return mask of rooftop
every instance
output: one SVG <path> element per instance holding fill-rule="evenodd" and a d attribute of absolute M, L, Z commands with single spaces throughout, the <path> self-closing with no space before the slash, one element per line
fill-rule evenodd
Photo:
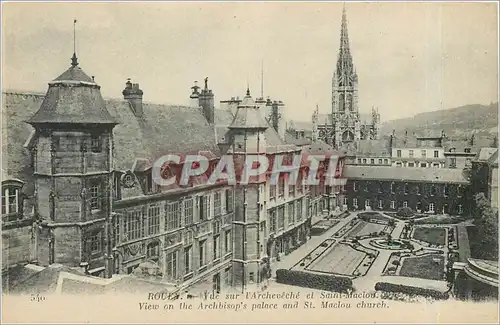
<path fill-rule="evenodd" d="M 382 180 L 407 181 L 438 183 L 460 183 L 464 184 L 468 183 L 468 180 L 462 169 L 434 168 L 414 168 L 383 166 L 361 166 L 347 165 L 344 169 L 344 177 L 351 179 Z"/>

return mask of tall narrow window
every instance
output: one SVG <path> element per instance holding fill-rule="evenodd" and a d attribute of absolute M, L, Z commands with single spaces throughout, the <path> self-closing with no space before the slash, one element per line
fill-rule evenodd
<path fill-rule="evenodd" d="M 159 233 L 160 231 L 160 207 L 158 204 L 154 204 L 149 207 L 148 212 L 148 216 L 149 230 L 148 234 L 150 235 L 154 235 Z"/>
<path fill-rule="evenodd" d="M 220 257 L 219 246 L 219 239 L 220 241 L 219 235 L 217 235 L 213 237 L 213 260 L 215 260 L 219 258 Z"/>
<path fill-rule="evenodd" d="M 226 212 L 228 213 L 233 211 L 233 192 L 231 189 L 227 189 L 229 190 L 226 190 Z"/>
<path fill-rule="evenodd" d="M 278 182 L 278 195 L 279 197 L 283 197 L 284 195 L 284 186 L 285 182 L 284 178 L 280 178 Z"/>
<path fill-rule="evenodd" d="M 166 230 L 168 231 L 176 229 L 180 227 L 180 216 L 181 218 L 180 203 L 178 202 L 168 202 L 166 208 Z"/>
<path fill-rule="evenodd" d="M 167 272 L 171 279 L 176 279 L 177 277 L 177 268 L 178 252 L 176 251 L 172 252 L 167 254 Z"/>
<path fill-rule="evenodd" d="M 284 228 L 284 207 L 282 206 L 278 208 L 278 228 L 279 230 Z"/>
<path fill-rule="evenodd" d="M 288 224 L 293 224 L 294 222 L 294 212 L 295 214 L 294 207 L 294 203 L 292 202 L 288 204 Z"/>
<path fill-rule="evenodd" d="M 435 207 L 434 203 L 430 203 L 429 206 L 429 210 L 430 212 L 434 212 L 435 211 Z"/>
<path fill-rule="evenodd" d="M 191 198 L 184 200 L 184 211 L 185 217 L 184 221 L 186 226 L 190 225 L 194 222 L 193 217 L 193 199 Z"/>
<path fill-rule="evenodd" d="M 215 194 L 214 192 L 214 216 L 218 216 L 222 214 L 221 207 L 221 194 L 220 192 L 216 192 Z"/>
<path fill-rule="evenodd" d="M 272 233 L 276 231 L 276 209 L 271 209 L 269 213 L 270 231 Z"/>
<path fill-rule="evenodd" d="M 270 185 L 269 188 L 269 198 L 271 199 L 275 199 L 276 195 L 276 185 Z"/>
<path fill-rule="evenodd" d="M 100 232 L 95 232 L 90 238 L 90 244 L 91 252 L 92 254 L 96 254 L 101 253 L 102 247 L 101 249 L 102 239 L 102 233 Z"/>
<path fill-rule="evenodd" d="M 187 246 L 189 247 L 184 248 L 184 260 L 185 270 L 185 274 L 192 272 L 192 246 Z"/>
<path fill-rule="evenodd" d="M 206 255 L 205 248 L 205 240 L 199 242 L 199 264 L 200 268 L 206 265 L 206 260 L 205 253 Z"/>
<path fill-rule="evenodd" d="M 225 253 L 227 253 L 231 252 L 232 248 L 231 237 L 231 232 L 230 230 L 226 230 L 224 236 L 224 249 Z"/>
<path fill-rule="evenodd" d="M 92 180 L 89 188 L 90 196 L 90 207 L 92 210 L 96 210 L 101 209 L 102 204 L 102 200 L 101 185 L 99 180 Z"/>
<path fill-rule="evenodd" d="M 102 152 L 102 144 L 101 137 L 97 135 L 92 135 L 91 138 L 91 152 L 95 153 L 99 153 Z"/>

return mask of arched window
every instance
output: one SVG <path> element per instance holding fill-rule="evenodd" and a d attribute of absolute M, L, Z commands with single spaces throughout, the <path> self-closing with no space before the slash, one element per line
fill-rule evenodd
<path fill-rule="evenodd" d="M 154 242 L 150 242 L 147 246 L 147 257 L 148 259 L 156 262 L 157 260 L 158 262 L 160 251 L 160 245 L 158 241 L 152 241 Z"/>

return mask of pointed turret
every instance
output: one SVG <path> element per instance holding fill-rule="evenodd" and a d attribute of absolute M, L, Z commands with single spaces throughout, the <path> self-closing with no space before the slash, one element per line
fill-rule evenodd
<path fill-rule="evenodd" d="M 79 67 L 77 58 L 75 52 L 71 59 L 71 65 L 66 71 L 50 82 L 45 98 L 40 108 L 32 117 L 28 122 L 33 125 L 37 124 L 56 123 L 97 124 L 118 124 L 106 109 L 105 104 L 100 91 L 100 86 Z"/>
<path fill-rule="evenodd" d="M 338 78 L 341 85 L 350 85 L 354 79 L 358 79 L 357 78 L 353 64 L 353 60 L 350 51 L 348 32 L 347 23 L 346 10 L 344 4 L 342 15 L 340 46 L 337 62 L 337 69 L 336 73 Z"/>
<path fill-rule="evenodd" d="M 259 112 L 259 108 L 251 96 L 249 88 L 247 87 L 246 95 L 241 103 L 238 107 L 232 122 L 229 127 L 231 129 L 246 129 L 265 130 L 270 126 L 262 118 Z"/>

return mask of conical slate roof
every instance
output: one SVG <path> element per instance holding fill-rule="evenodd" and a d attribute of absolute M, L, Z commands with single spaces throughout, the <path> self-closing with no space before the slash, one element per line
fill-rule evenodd
<path fill-rule="evenodd" d="M 239 106 L 238 106 L 233 119 L 228 129 L 257 129 L 264 130 L 268 128 L 269 124 L 263 120 L 259 112 L 259 107 L 255 103 L 250 94 L 249 88 L 247 89 L 247 93 Z"/>
<path fill-rule="evenodd" d="M 71 67 L 50 83 L 45 97 L 38 111 L 27 122 L 31 124 L 62 123 L 95 124 L 117 124 L 116 120 L 113 118 L 107 110 L 98 85 L 80 68 L 75 55 L 72 57 L 72 63 Z"/>

